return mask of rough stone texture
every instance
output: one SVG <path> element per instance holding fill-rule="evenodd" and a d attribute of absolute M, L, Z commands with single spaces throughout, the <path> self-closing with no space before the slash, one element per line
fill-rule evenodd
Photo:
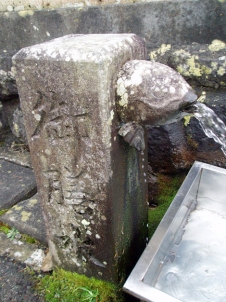
<path fill-rule="evenodd" d="M 3 159 L 9 162 L 11 162 L 25 167 L 29 167 L 32 168 L 30 153 L 22 148 L 14 148 L 0 147 L 0 159 Z M 21 147 L 20 145 L 19 147 Z"/>
<path fill-rule="evenodd" d="M 0 209 L 7 209 L 14 205 L 21 200 L 25 199 L 34 194 L 36 189 L 36 183 L 34 175 L 32 169 L 23 167 L 18 165 L 4 160 L 0 160 Z"/>
<path fill-rule="evenodd" d="M 29 11 L 34 10 L 60 8 L 78 7 L 79 8 L 86 6 L 99 6 L 113 4 L 125 4 L 137 2 L 149 2 L 149 0 L 145 1 L 139 0 L 90 0 L 50 0 L 52 1 L 46 0 L 1 0 L 0 7 L 0 11 L 6 12 L 17 11 L 22 14 L 27 10 Z"/>
<path fill-rule="evenodd" d="M 24 125 L 24 122 L 22 110 L 21 110 L 19 106 L 13 113 L 13 117 L 12 122 L 13 120 L 13 125 L 11 129 L 12 132 L 20 141 L 26 145 L 27 145 L 27 141 L 26 132 Z"/>
<path fill-rule="evenodd" d="M 25 301 L 30 302 L 43 302 L 44 299 L 37 294 L 34 289 L 35 283 L 30 274 L 25 271 L 25 265 L 17 262 L 9 258 L 4 256 L 0 256 L 0 275 L 1 283 L 0 298 L 1 302 L 7 302 L 12 301 L 21 302 Z"/>
<path fill-rule="evenodd" d="M 44 212 L 49 245 L 55 264 L 70 270 L 114 281 L 122 281 L 137 259 L 145 245 L 147 210 L 147 189 L 146 154 L 138 152 L 124 143 L 117 133 L 119 125 L 115 102 L 115 84 L 120 67 L 127 61 L 133 59 L 143 59 L 145 55 L 144 43 L 136 35 L 71 35 L 28 48 L 23 49 L 14 57 L 17 73 L 17 80 L 25 122 L 40 198 Z"/>
<path fill-rule="evenodd" d="M 175 51 L 169 58 L 169 65 L 173 67 L 176 70 L 181 73 L 181 75 L 193 82 L 193 85 L 200 86 L 211 87 L 217 89 L 222 87 L 226 87 L 226 45 L 223 41 L 215 40 L 209 45 L 191 44 L 193 45 L 185 47 L 181 50 Z"/>
<path fill-rule="evenodd" d="M 158 62 L 151 62 L 144 60 L 133 60 L 127 62 L 120 70 L 117 82 L 118 110 L 120 118 L 124 124 L 120 129 L 119 133 L 128 143 L 139 151 L 145 149 L 144 136 L 144 129 L 140 126 L 157 126 L 172 123 L 181 119 L 186 115 L 185 110 L 190 105 L 198 98 L 194 91 L 181 76 L 181 75 L 171 68 Z"/>
<path fill-rule="evenodd" d="M 19 106 L 19 102 L 20 103 L 18 98 L 14 99 L 9 100 L 11 101 L 2 101 L 2 115 L 1 120 L 2 124 L 5 129 L 10 128 L 12 129 L 13 127 L 13 115 L 15 111 Z"/>
<path fill-rule="evenodd" d="M 166 64 L 170 66 L 174 69 L 178 71 L 186 80 L 194 86 L 202 86 L 217 89 L 226 87 L 226 45 L 224 41 L 214 39 L 211 44 L 205 44 L 193 43 L 189 45 L 178 45 L 174 46 L 168 45 L 163 45 L 159 48 L 152 51 L 149 54 L 150 59 Z"/>
<path fill-rule="evenodd" d="M 12 55 L 16 52 L 12 50 L 7 50 L 4 48 L 0 50 L 0 100 L 5 99 L 10 99 L 16 96 L 17 94 L 17 89 L 15 80 L 13 75 L 11 71 L 12 63 Z"/>
<path fill-rule="evenodd" d="M 32 287 L 36 285 L 30 274 L 24 270 L 26 265 L 18 263 L 13 260 L 9 258 L 4 256 L 0 256 L 0 277 L 1 281 L 0 288 L 0 298 L 1 302 L 7 302 L 11 301 L 24 302 L 22 301 L 31 302 L 43 302 L 44 298 L 38 295 Z"/>
<path fill-rule="evenodd" d="M 0 220 L 10 226 L 15 228 L 21 233 L 29 235 L 34 238 L 43 243 L 47 244 L 47 240 L 44 220 L 40 203 L 38 199 L 38 193 L 29 199 L 19 202 L 4 214 L 0 216 Z"/>
<path fill-rule="evenodd" d="M 149 163 L 155 173 L 176 173 L 183 169 L 189 169 L 195 160 L 206 162 L 210 164 L 222 167 L 226 167 L 225 157 L 218 144 L 212 139 L 207 137 L 196 119 L 190 115 L 181 121 L 170 125 L 150 128 L 148 132 L 148 145 Z M 226 110 L 225 106 L 226 90 L 221 90 L 208 91 L 208 90 L 203 93 L 202 99 L 206 105 L 212 109 L 223 121 L 226 125 L 225 109 Z"/>
<path fill-rule="evenodd" d="M 10 131 L 7 131 L 10 129 L 12 136 L 14 136 L 18 144 L 22 144 L 27 145 L 26 131 L 25 130 L 22 111 L 20 108 L 20 103 L 19 98 L 18 98 L 10 100 L 5 101 L 2 101 L 2 104 L 0 120 L 2 125 L 2 131 L 6 133 Z M 0 141 L 4 140 L 2 137 Z"/>
<path fill-rule="evenodd" d="M 226 59 L 225 42 L 218 40 L 214 40 L 211 44 L 207 45 L 194 44 L 181 46 L 174 46 L 166 45 L 154 50 L 149 54 L 150 58 L 172 66 L 182 74 L 190 84 L 192 84 L 198 95 L 200 95 L 199 101 L 204 103 L 209 107 L 226 123 L 225 110 L 225 104 L 226 92 L 225 87 L 226 67 Z M 182 121 L 175 124 L 165 126 L 158 128 L 150 128 L 148 133 L 149 143 L 149 161 L 152 168 L 155 173 L 175 173 L 183 169 L 189 169 L 195 160 L 206 162 L 215 165 L 225 167 L 225 157 L 219 145 L 205 135 L 197 120 L 192 115 L 187 117 Z"/>
<path fill-rule="evenodd" d="M 2 104 L 0 101 L 0 137 L 2 138 L 1 141 L 3 140 L 3 136 L 5 133 L 5 128 L 3 124 L 3 119 L 2 108 Z"/>
<path fill-rule="evenodd" d="M 16 260 L 20 262 L 24 262 L 31 257 L 34 252 L 38 250 L 38 246 L 33 244 L 29 244 L 16 238 L 12 240 L 9 239 L 4 233 L 0 232 L 0 243 L 1 241 L 0 250 L 0 256 L 4 256 L 6 255 L 12 259 Z M 33 266 L 37 267 L 37 263 Z M 39 270 L 41 266 L 39 264 Z"/>
<path fill-rule="evenodd" d="M 119 107 L 120 117 L 123 122 L 134 121 L 144 126 L 149 125 L 158 126 L 176 121 L 184 116 L 182 111 L 197 99 L 197 96 L 194 91 L 179 74 L 167 66 L 156 62 L 151 62 L 144 60 L 133 60 L 126 63 L 120 71 L 118 80 L 117 81 L 117 93 L 120 97 L 118 103 Z"/>

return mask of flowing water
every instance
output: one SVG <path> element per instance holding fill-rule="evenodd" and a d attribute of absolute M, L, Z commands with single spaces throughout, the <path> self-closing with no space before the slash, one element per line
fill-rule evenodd
<path fill-rule="evenodd" d="M 199 122 L 204 132 L 209 138 L 213 138 L 215 142 L 216 142 L 221 145 L 221 149 L 226 156 L 226 127 L 224 123 L 215 113 L 215 112 L 204 104 L 199 102 L 197 102 L 190 107 L 191 111 Z"/>

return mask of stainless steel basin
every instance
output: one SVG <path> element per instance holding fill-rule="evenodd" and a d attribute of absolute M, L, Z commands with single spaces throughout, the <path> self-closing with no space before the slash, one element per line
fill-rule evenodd
<path fill-rule="evenodd" d="M 174 302 L 178 301 L 189 302 L 199 301 L 226 302 L 226 170 L 214 166 L 199 162 L 195 162 L 186 178 L 161 222 L 129 277 L 124 286 L 124 290 L 134 296 L 139 298 L 144 301 L 157 302 Z"/>

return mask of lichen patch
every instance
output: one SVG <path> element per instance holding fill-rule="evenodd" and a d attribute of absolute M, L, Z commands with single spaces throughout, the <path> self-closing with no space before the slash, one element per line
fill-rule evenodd
<path fill-rule="evenodd" d="M 153 51 L 149 53 L 149 56 L 151 60 L 155 60 L 159 55 L 162 56 L 171 49 L 171 44 L 162 44 L 158 49 Z"/>
<path fill-rule="evenodd" d="M 20 10 L 22 11 L 18 11 L 18 15 L 21 17 L 25 18 L 27 16 L 33 16 L 34 12 L 33 10 Z"/>
<path fill-rule="evenodd" d="M 32 213 L 31 212 L 23 211 L 21 213 L 22 218 L 20 219 L 24 222 L 27 222 L 25 221 L 29 220 L 30 217 Z"/>
<path fill-rule="evenodd" d="M 22 208 L 22 206 L 15 205 L 13 208 L 15 210 L 20 211 Z M 11 211 L 11 210 L 10 209 L 10 211 Z M 9 211 L 8 212 L 9 214 Z"/>
<path fill-rule="evenodd" d="M 226 72 L 226 69 L 222 66 L 218 69 L 217 73 L 219 76 L 223 76 Z"/>
<path fill-rule="evenodd" d="M 187 127 L 190 121 L 191 117 L 190 115 L 186 115 L 188 116 L 184 116 L 184 126 Z"/>
<path fill-rule="evenodd" d="M 38 200 L 37 202 L 37 199 L 30 199 L 29 201 L 29 205 L 33 207 L 36 203 L 37 205 Z"/>
<path fill-rule="evenodd" d="M 215 39 L 217 40 L 213 40 L 211 44 L 210 44 L 208 48 L 209 48 L 209 50 L 213 52 L 225 49 L 226 47 L 226 46 L 225 42 Z"/>

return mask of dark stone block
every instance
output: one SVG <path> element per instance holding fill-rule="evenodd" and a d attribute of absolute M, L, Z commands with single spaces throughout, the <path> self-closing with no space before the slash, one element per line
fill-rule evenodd
<path fill-rule="evenodd" d="M 11 50 L 0 50 L 0 100 L 7 100 L 13 98 L 17 95 L 17 89 L 15 80 L 13 75 L 11 71 L 12 63 L 12 57 L 15 53 L 17 51 Z"/>
<path fill-rule="evenodd" d="M 32 169 L 21 166 L 4 160 L 0 160 L 0 209 L 7 209 L 14 205 L 18 202 L 27 198 L 31 196 L 35 193 L 36 189 L 36 183 L 33 171 Z"/>

